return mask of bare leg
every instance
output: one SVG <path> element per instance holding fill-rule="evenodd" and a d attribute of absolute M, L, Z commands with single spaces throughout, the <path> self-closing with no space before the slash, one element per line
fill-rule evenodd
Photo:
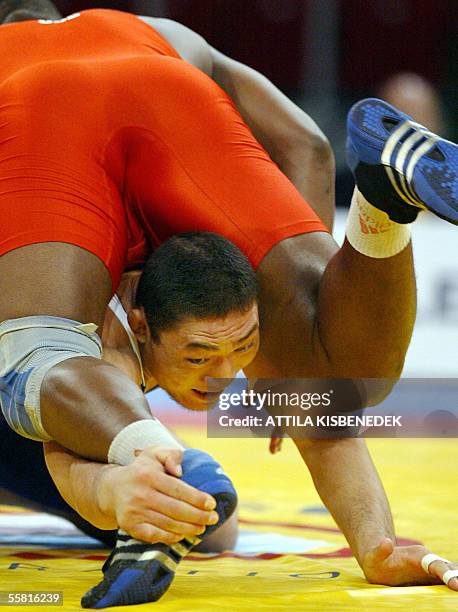
<path fill-rule="evenodd" d="M 258 267 L 258 278 L 261 288 L 262 344 L 260 354 L 248 371 L 250 376 L 327 377 L 398 377 L 409 342 L 415 316 L 415 283 L 410 246 L 395 257 L 379 260 L 360 255 L 347 242 L 340 250 L 329 235 L 315 233 L 291 238 L 275 246 Z"/>
<path fill-rule="evenodd" d="M 330 235 L 315 233 L 290 238 L 276 245 L 260 264 L 257 273 L 261 291 L 260 308 L 262 326 L 261 349 L 256 361 L 247 371 L 250 376 L 266 377 L 275 376 L 299 377 L 372 378 L 397 378 L 401 371 L 414 324 L 416 308 L 416 292 L 411 245 L 395 255 L 378 259 L 366 256 L 355 250 L 347 240 L 340 250 Z M 313 205 L 313 197 L 318 197 L 319 206 L 314 206 L 318 213 L 324 205 L 332 210 L 325 178 L 318 174 L 303 181 L 301 192 Z M 328 156 L 328 163 L 321 169 L 333 174 L 332 156 Z"/>
<path fill-rule="evenodd" d="M 261 376 L 382 377 L 395 377 L 399 375 L 410 340 L 415 317 L 416 305 L 415 283 L 411 247 L 391 258 L 375 259 L 359 254 L 347 241 L 341 250 L 329 235 L 316 233 L 290 238 L 275 246 L 260 264 L 257 274 L 261 289 L 260 310 L 263 329 L 261 350 L 255 362 L 248 370 L 249 375 Z M 332 227 L 334 212 L 334 159 L 329 145 L 317 126 L 310 120 L 310 145 L 304 149 L 303 157 L 295 168 L 288 168 L 288 175 L 304 197 L 328 226 Z"/>
<path fill-rule="evenodd" d="M 363 377 L 398 377 L 402 370 L 405 354 L 409 345 L 414 324 L 416 311 L 416 288 L 413 266 L 412 250 L 410 245 L 397 255 L 384 259 L 374 259 L 358 253 L 346 240 L 341 250 L 331 259 L 321 280 L 318 299 L 318 331 L 319 341 L 328 353 L 333 374 L 342 378 Z"/>

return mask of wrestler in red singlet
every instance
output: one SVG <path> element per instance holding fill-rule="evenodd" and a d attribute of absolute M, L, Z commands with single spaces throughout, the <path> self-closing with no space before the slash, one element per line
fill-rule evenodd
<path fill-rule="evenodd" d="M 219 233 L 235 242 L 256 266 L 271 247 L 284 238 L 306 232 L 327 231 L 319 219 L 252 136 L 228 96 L 209 77 L 181 59 L 174 49 L 153 29 L 133 15 L 109 10 L 88 10 L 59 22 L 29 21 L 2 26 L 0 77 L 0 255 L 31 243 L 58 241 L 77 245 L 97 255 L 110 271 L 115 291 L 123 270 L 142 266 L 152 248 L 174 234 L 191 230 L 206 230 Z"/>

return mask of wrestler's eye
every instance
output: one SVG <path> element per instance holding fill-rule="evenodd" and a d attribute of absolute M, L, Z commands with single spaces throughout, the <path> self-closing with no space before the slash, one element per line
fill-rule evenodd
<path fill-rule="evenodd" d="M 192 364 L 195 365 L 202 365 L 208 361 L 208 359 L 206 358 L 187 358 L 187 361 Z"/>
<path fill-rule="evenodd" d="M 248 344 L 242 347 L 235 349 L 235 352 L 239 352 L 240 353 L 249 351 L 250 349 L 254 347 L 255 343 L 255 341 L 253 341 Z"/>

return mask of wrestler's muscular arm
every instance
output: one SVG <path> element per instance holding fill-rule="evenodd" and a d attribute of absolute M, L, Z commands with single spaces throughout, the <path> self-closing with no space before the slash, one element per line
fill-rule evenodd
<path fill-rule="evenodd" d="M 336 308 L 336 299 L 325 302 L 320 296 L 324 271 L 337 252 L 337 246 L 330 236 L 312 234 L 293 238 L 276 245 L 260 264 L 257 273 L 260 286 L 260 313 L 262 324 L 262 346 L 257 358 L 246 373 L 253 377 L 348 377 L 365 375 L 351 366 L 348 372 L 329 364 L 329 357 L 321 338 L 320 325 L 326 326 L 327 312 L 321 319 L 317 315 L 317 307 Z M 396 543 L 391 511 L 385 492 L 364 440 L 354 439 L 312 441 L 300 439 L 294 441 L 311 474 L 318 492 L 346 537 L 368 580 L 393 585 L 419 581 L 439 581 L 435 578 L 424 576 L 420 566 L 421 557 L 425 552 L 424 547 L 407 547 L 383 550 L 376 547 L 387 538 Z M 334 163 L 325 140 L 310 118 L 289 101 L 266 79 L 254 71 L 212 50 L 214 77 L 231 96 L 256 137 L 326 224 L 331 228 L 334 211 Z M 338 288 L 341 293 L 339 301 L 348 301 L 344 289 Z M 346 311 L 342 316 L 342 322 L 348 320 Z M 302 285 L 304 292 L 296 290 Z"/>
<path fill-rule="evenodd" d="M 326 377 L 395 376 L 399 371 L 399 357 L 386 350 L 388 366 L 363 373 L 358 362 L 355 366 L 347 357 L 332 364 L 326 345 L 336 346 L 337 342 L 322 337 L 321 327 L 333 330 L 337 321 L 346 326 L 350 320 L 361 326 L 361 320 L 352 309 L 345 278 L 353 276 L 353 282 L 365 286 L 364 261 L 360 257 L 355 267 L 354 253 L 350 253 L 352 270 L 347 264 L 348 248 L 341 251 L 336 258 L 337 246 L 330 236 L 311 234 L 292 238 L 276 245 L 260 264 L 257 273 L 260 286 L 260 313 L 262 324 L 261 349 L 254 363 L 248 367 L 247 375 L 254 377 Z M 387 539 L 396 542 L 392 516 L 385 492 L 364 440 L 358 439 L 337 440 L 294 440 L 312 476 L 318 492 L 344 534 L 369 581 L 393 585 L 411 583 L 440 583 L 440 576 L 426 576 L 419 566 L 425 547 L 392 547 Z M 212 50 L 214 77 L 233 98 L 239 110 L 257 138 L 327 225 L 332 228 L 334 167 L 332 155 L 312 121 L 288 100 L 266 79 L 254 71 Z M 411 313 L 406 305 L 402 343 L 409 337 L 411 326 Z M 335 284 L 330 296 L 326 290 L 335 278 L 333 272 L 338 268 L 344 271 L 342 285 Z M 331 317 L 329 309 L 336 309 L 336 303 L 348 306 L 342 312 L 341 321 L 335 314 Z M 408 274 L 404 280 L 401 273 L 396 281 L 409 283 Z M 348 363 L 348 371 L 342 370 L 342 363 Z M 364 336 L 360 329 L 354 333 Z"/>
<path fill-rule="evenodd" d="M 399 373 L 404 348 L 408 342 L 412 325 L 412 306 L 406 303 L 402 321 L 396 321 L 396 330 L 401 348 L 398 352 L 378 339 L 379 357 L 371 363 L 366 351 L 352 350 L 348 337 L 363 338 L 374 332 L 363 327 L 368 322 L 350 289 L 352 283 L 365 288 L 377 301 L 379 288 L 367 285 L 366 258 L 360 257 L 347 245 L 340 252 L 331 237 L 320 233 L 304 235 L 285 240 L 275 246 L 260 264 L 257 273 L 260 286 L 260 312 L 262 324 L 261 350 L 246 374 L 255 377 L 395 377 Z M 334 172 L 333 156 L 326 140 L 316 124 L 290 101 L 262 75 L 209 47 L 201 37 L 182 26 L 171 21 L 143 18 L 170 42 L 182 57 L 210 75 L 233 99 L 239 111 L 260 143 L 326 224 L 331 228 L 334 210 L 333 184 Z M 347 538 L 369 581 L 396 584 L 426 579 L 418 563 L 424 550 L 414 550 L 410 547 L 396 548 L 393 554 L 376 547 L 387 537 L 394 540 L 394 528 L 387 498 L 363 439 L 311 441 L 297 440 L 296 444 L 312 475 L 317 490 Z M 382 263 L 374 273 L 383 287 L 385 271 L 389 285 L 399 283 L 408 286 L 410 277 L 400 264 L 398 277 L 393 280 L 393 269 L 384 268 Z M 366 371 L 362 372 L 358 354 L 364 354 Z M 346 329 L 349 334 L 343 338 L 338 329 Z"/>
<path fill-rule="evenodd" d="M 137 420 L 151 418 L 149 406 L 143 394 L 136 384 L 118 368 L 104 361 L 88 357 L 76 357 L 57 365 L 48 372 L 41 389 L 41 414 L 46 431 L 60 444 L 78 454 L 105 463 L 109 445 L 116 434 L 124 427 Z M 0 320 L 43 314 L 67 318 L 82 322 L 93 322 L 102 327 L 105 313 L 111 294 L 111 279 L 103 263 L 94 255 L 78 247 L 64 243 L 40 243 L 14 250 L 0 258 Z M 160 474 L 160 492 L 168 499 L 160 507 L 151 506 L 171 518 L 190 524 L 197 523 L 195 510 L 209 517 L 210 512 L 204 512 L 208 496 L 194 488 L 190 498 L 183 490 L 184 482 L 166 474 Z M 154 486 L 155 474 L 151 473 L 139 482 L 142 487 Z M 150 523 L 167 530 L 168 522 L 156 523 L 150 514 Z M 65 486 L 66 464 L 60 461 Z M 101 469 L 96 463 L 94 469 Z M 57 460 L 63 458 L 54 455 Z"/>
<path fill-rule="evenodd" d="M 332 154 L 327 151 L 326 142 L 313 121 L 277 90 L 265 77 L 213 50 L 214 65 L 213 72 L 219 83 L 235 101 L 239 110 L 257 138 L 296 187 L 312 205 L 325 223 L 332 228 L 334 212 L 334 170 Z M 297 447 L 313 478 L 317 490 L 349 542 L 356 557 L 364 569 L 363 561 L 367 552 L 387 536 L 395 540 L 392 517 L 385 491 L 369 454 L 364 440 L 346 439 L 347 440 L 319 441 L 296 440 Z M 310 236 L 306 236 L 302 257 L 293 241 L 287 241 L 273 249 L 270 256 L 271 262 L 264 260 L 258 269 L 261 291 L 260 303 L 263 322 L 272 328 L 277 321 L 292 317 L 296 318 L 292 325 L 282 329 L 283 342 L 288 332 L 304 329 L 304 323 L 313 320 L 318 284 L 324 269 L 336 250 L 335 244 L 330 240 L 321 245 L 313 252 L 310 247 Z M 296 358 L 291 361 L 291 347 L 286 351 L 279 349 L 278 338 L 276 333 L 246 373 L 254 377 L 323 375 L 320 364 L 309 362 L 300 346 Z M 291 277 L 308 289 L 308 295 L 286 291 L 283 298 L 280 297 L 285 288 L 284 279 Z M 309 328 L 304 335 L 312 345 L 317 339 L 315 330 Z M 277 295 L 278 299 L 267 298 L 267 293 Z M 281 363 L 282 354 L 288 360 L 288 364 Z M 298 346 L 297 340 L 292 340 L 291 346 Z M 276 313 L 270 309 L 275 303 Z M 376 578 L 373 573 L 368 579 Z"/>
<path fill-rule="evenodd" d="M 208 496 L 178 479 L 182 472 L 181 467 L 183 451 L 175 448 L 149 447 L 141 452 L 129 466 L 108 465 L 86 460 L 52 441 L 43 445 L 48 470 L 55 484 L 65 501 L 85 519 L 100 529 L 115 529 L 119 527 L 137 539 L 150 542 L 174 543 L 184 536 L 194 536 L 203 532 L 209 513 L 200 510 L 206 499 L 213 503 Z M 134 382 L 138 373 L 130 360 L 122 351 L 106 346 L 104 341 L 103 357 L 106 362 L 116 367 Z"/>
<path fill-rule="evenodd" d="M 53 442 L 43 444 L 48 469 L 61 495 L 81 516 L 100 529 L 114 529 L 121 528 L 134 537 L 143 541 L 170 543 L 177 542 L 184 536 L 193 536 L 204 532 L 207 514 L 191 504 L 200 502 L 202 493 L 179 480 L 182 450 L 151 447 L 143 450 L 129 466 L 106 465 L 85 460 Z M 177 499 L 169 498 L 173 490 Z"/>

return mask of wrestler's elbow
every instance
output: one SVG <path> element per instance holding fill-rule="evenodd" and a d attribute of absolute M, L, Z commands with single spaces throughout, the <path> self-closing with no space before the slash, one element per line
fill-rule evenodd
<path fill-rule="evenodd" d="M 295 134 L 289 138 L 288 146 L 291 154 L 296 158 L 299 151 L 303 158 L 307 160 L 312 161 L 316 164 L 325 165 L 334 168 L 334 153 L 330 143 L 326 136 L 314 122 L 306 121 L 300 130 L 295 130 Z"/>

